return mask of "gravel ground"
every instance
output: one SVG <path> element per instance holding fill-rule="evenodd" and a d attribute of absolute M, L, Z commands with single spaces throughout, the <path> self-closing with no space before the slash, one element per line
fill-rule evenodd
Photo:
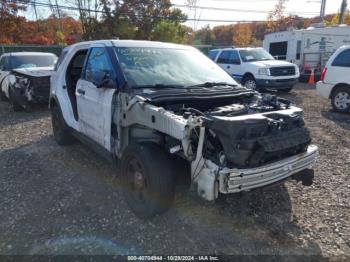
<path fill-rule="evenodd" d="M 350 116 L 331 112 L 329 102 L 316 96 L 314 88 L 301 84 L 289 94 L 284 96 L 290 98 L 305 110 L 306 121 L 315 142 L 320 147 L 320 157 L 315 167 L 315 179 L 312 187 L 305 187 L 294 181 L 289 181 L 282 185 L 267 189 L 229 196 L 214 203 L 202 201 L 189 191 L 179 186 L 174 207 L 167 213 L 148 221 L 141 220 L 130 212 L 122 198 L 118 179 L 113 178 L 116 170 L 88 148 L 78 143 L 68 147 L 60 147 L 53 141 L 49 113 L 46 107 L 39 107 L 28 113 L 13 113 L 7 103 L 0 101 L 0 190 L 1 194 L 0 209 L 0 254 L 179 254 L 250 254 L 313 255 L 346 259 L 350 254 L 350 182 Z"/>

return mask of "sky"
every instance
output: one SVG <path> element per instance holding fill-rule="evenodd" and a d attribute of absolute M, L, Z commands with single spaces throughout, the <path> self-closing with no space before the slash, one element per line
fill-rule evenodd
<path fill-rule="evenodd" d="M 225 10 L 213 10 L 197 9 L 196 17 L 201 19 L 216 20 L 266 20 L 268 12 L 274 9 L 277 0 L 197 0 L 197 6 L 208 7 L 214 7 L 220 9 L 227 9 Z M 319 16 L 321 4 L 321 0 L 289 0 L 286 6 L 286 14 L 297 14 L 304 17 L 310 17 Z M 327 0 L 326 5 L 326 14 L 335 13 L 340 9 L 342 0 Z M 188 21 L 187 25 L 198 29 L 208 24 L 212 27 L 222 24 L 229 24 L 233 22 L 218 22 L 200 21 L 202 22 Z M 194 18 L 194 10 L 190 11 L 189 8 L 186 8 L 180 7 L 188 16 L 188 18 Z M 187 1 L 185 0 L 172 0 L 172 4 L 185 5 Z M 239 10 L 250 10 L 257 11 L 259 12 L 245 12 Z M 233 9 L 240 9 L 237 11 L 231 10 Z"/>
<path fill-rule="evenodd" d="M 191 10 L 187 7 L 183 7 L 189 1 L 185 0 L 171 0 L 171 2 L 187 14 L 189 19 L 214 20 L 247 21 L 259 21 L 266 20 L 269 11 L 273 10 L 277 0 L 197 0 L 197 7 L 206 7 L 220 9 L 216 10 L 202 9 L 198 8 L 195 15 L 194 10 Z M 293 14 L 305 17 L 312 17 L 319 16 L 321 0 L 289 0 L 285 11 L 286 15 Z M 210 21 L 189 21 L 185 24 L 195 29 L 199 29 L 207 25 L 211 27 L 223 24 L 231 24 L 234 22 Z M 326 5 L 326 14 L 329 14 L 338 12 L 340 8 L 342 0 L 327 0 Z M 51 12 L 45 8 L 38 11 L 41 18 L 45 18 Z M 35 18 L 31 8 L 25 13 L 27 18 L 31 19 Z M 58 2 L 66 6 L 67 1 L 63 0 L 59 0 Z M 77 17 L 76 14 L 67 11 L 68 14 Z M 39 2 L 48 2 L 48 0 L 40 0 Z"/>

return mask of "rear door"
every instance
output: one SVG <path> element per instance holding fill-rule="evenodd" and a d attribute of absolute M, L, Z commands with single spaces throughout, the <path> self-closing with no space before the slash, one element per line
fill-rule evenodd
<path fill-rule="evenodd" d="M 240 82 L 241 82 L 243 75 L 242 70 L 240 57 L 237 50 L 223 50 L 220 54 L 217 60 L 217 64 L 221 67 L 227 72 L 236 80 Z"/>
<path fill-rule="evenodd" d="M 330 64 L 331 65 L 327 67 L 327 74 L 326 72 L 325 82 L 334 85 L 340 83 L 345 83 L 350 85 L 350 49 L 346 49 L 346 50 L 341 51 Z"/>
<path fill-rule="evenodd" d="M 110 141 L 112 110 L 112 104 L 113 96 L 116 90 L 116 85 L 105 85 L 99 86 L 97 76 L 105 75 L 105 78 L 116 79 L 116 75 L 113 68 L 109 55 L 105 46 L 97 45 L 91 48 L 84 68 L 83 77 L 78 81 L 76 91 L 78 113 L 79 115 L 79 131 L 102 146 L 106 149 L 110 151 L 111 147 Z"/>

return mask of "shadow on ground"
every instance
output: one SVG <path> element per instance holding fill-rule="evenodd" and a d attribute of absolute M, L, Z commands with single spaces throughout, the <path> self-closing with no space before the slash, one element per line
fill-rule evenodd
<path fill-rule="evenodd" d="M 350 130 L 350 114 L 340 113 L 330 110 L 322 110 L 321 112 L 322 116 L 329 120 L 333 122 L 342 128 L 348 130 Z"/>

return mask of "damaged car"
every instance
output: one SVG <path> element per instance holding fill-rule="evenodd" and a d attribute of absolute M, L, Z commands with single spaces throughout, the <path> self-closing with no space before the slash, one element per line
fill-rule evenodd
<path fill-rule="evenodd" d="M 50 82 L 50 77 L 58 57 L 53 53 L 34 52 L 19 52 L 15 53 L 6 53 L 0 57 L 0 100 L 9 100 L 15 112 L 24 109 L 28 109 L 32 104 L 39 103 L 47 103 L 49 98 Z"/>
<path fill-rule="evenodd" d="M 161 213 L 171 206 L 174 198 L 177 159 L 185 160 L 189 166 L 187 175 L 191 183 L 191 188 L 207 201 L 213 201 L 221 195 L 251 190 L 282 182 L 290 178 L 301 180 L 303 185 L 311 185 L 313 177 L 312 169 L 318 154 L 318 148 L 311 143 L 311 137 L 303 118 L 303 111 L 288 100 L 272 95 L 262 94 L 237 84 L 226 72 L 195 48 L 176 44 L 145 41 L 117 40 L 102 40 L 75 44 L 64 49 L 57 67 L 51 78 L 50 105 L 54 137 L 58 144 L 67 145 L 73 142 L 75 138 L 81 140 L 108 159 L 117 164 L 116 173 L 120 174 L 125 200 L 136 215 L 143 218 L 148 218 Z"/>

